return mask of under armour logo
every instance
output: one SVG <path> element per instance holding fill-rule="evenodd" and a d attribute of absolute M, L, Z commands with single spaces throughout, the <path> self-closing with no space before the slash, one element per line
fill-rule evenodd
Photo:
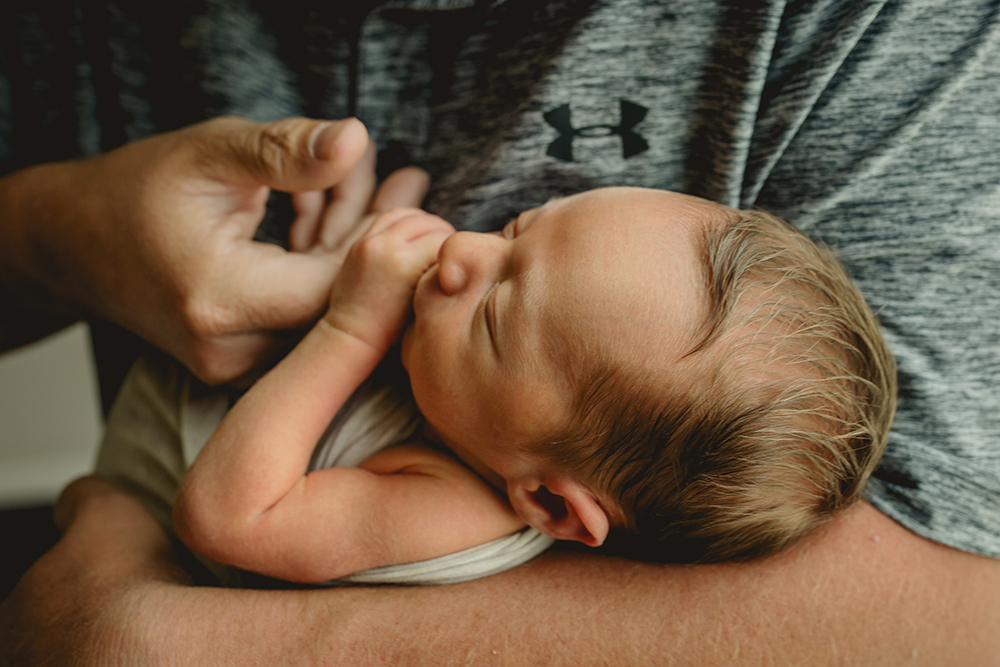
<path fill-rule="evenodd" d="M 567 162 L 573 161 L 573 142 L 576 137 L 590 138 L 617 135 L 621 137 L 623 158 L 627 159 L 649 149 L 648 143 L 632 129 L 643 120 L 648 111 L 645 107 L 620 98 L 620 123 L 614 126 L 606 125 L 595 125 L 578 128 L 574 128 L 571 121 L 570 104 L 565 104 L 543 114 L 545 121 L 560 132 L 560 136 L 551 143 L 546 151 L 548 155 Z"/>

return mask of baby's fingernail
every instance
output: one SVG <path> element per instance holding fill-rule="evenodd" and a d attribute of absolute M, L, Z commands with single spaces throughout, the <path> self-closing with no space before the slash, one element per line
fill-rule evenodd
<path fill-rule="evenodd" d="M 314 159 L 321 160 L 327 160 L 333 157 L 338 138 L 344 129 L 346 124 L 342 122 L 337 123 L 331 122 L 317 126 L 314 130 L 310 139 L 309 148 L 310 154 Z"/>

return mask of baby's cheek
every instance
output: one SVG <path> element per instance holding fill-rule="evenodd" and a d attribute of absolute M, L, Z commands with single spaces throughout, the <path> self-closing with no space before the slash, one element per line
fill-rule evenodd
<path fill-rule="evenodd" d="M 410 372 L 409 359 L 411 352 L 414 323 L 412 320 L 405 328 L 401 340 L 401 362 L 408 373 Z"/>
<path fill-rule="evenodd" d="M 414 331 L 412 325 L 404 332 L 401 348 L 401 360 L 408 375 L 412 393 L 419 408 L 427 416 L 425 406 L 433 408 L 432 389 L 429 375 L 433 375 L 433 370 L 428 370 L 428 361 L 426 357 L 426 351 L 420 343 L 418 334 Z"/>
<path fill-rule="evenodd" d="M 450 426 L 457 416 L 459 403 L 451 393 L 447 384 L 442 382 L 442 378 L 437 377 L 433 369 L 428 369 L 427 373 L 418 373 L 411 376 L 411 386 L 415 400 L 421 412 L 429 423 L 436 428 L 445 432 L 450 432 Z"/>

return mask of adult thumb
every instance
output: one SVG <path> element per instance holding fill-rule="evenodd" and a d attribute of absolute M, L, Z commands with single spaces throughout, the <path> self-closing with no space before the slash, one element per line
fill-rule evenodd
<path fill-rule="evenodd" d="M 236 117 L 222 117 L 200 124 L 191 129 L 198 132 L 197 144 L 202 150 L 200 161 L 209 176 L 233 185 L 249 187 L 265 186 L 287 192 L 329 189 L 344 178 L 364 154 L 368 144 L 368 135 L 362 123 L 354 118 L 337 121 L 328 121 L 303 118 L 290 118 L 268 123 L 258 123 Z"/>

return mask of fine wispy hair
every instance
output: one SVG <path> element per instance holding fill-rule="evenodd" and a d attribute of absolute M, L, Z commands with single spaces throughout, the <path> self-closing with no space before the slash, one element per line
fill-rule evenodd
<path fill-rule="evenodd" d="M 535 452 L 574 476 L 587 481 L 621 513 L 620 525 L 612 537 L 631 556 L 666 562 L 712 562 L 753 558 L 775 553 L 856 501 L 885 448 L 896 402 L 896 370 L 873 313 L 834 254 L 774 216 L 758 211 L 742 211 L 708 227 L 701 244 L 711 313 L 685 359 L 692 381 L 678 384 L 676 374 L 626 368 L 621 364 L 597 362 L 589 366 L 571 426 L 559 437 L 537 445 Z"/>

